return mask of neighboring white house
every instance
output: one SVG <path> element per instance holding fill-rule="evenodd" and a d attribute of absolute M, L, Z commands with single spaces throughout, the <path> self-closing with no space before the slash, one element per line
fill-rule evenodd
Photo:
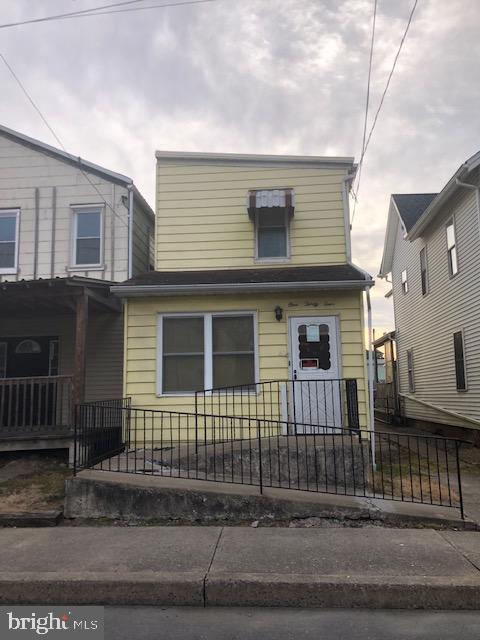
<path fill-rule="evenodd" d="M 480 151 L 462 165 L 439 193 L 395 194 L 391 196 L 383 257 L 379 276 L 386 278 L 391 274 L 395 320 L 398 366 L 398 389 L 406 419 L 438 429 L 448 426 L 480 431 L 480 201 Z"/>
<path fill-rule="evenodd" d="M 110 285 L 153 268 L 154 213 L 129 178 L 0 126 L 0 439 L 35 432 L 49 434 L 71 428 L 71 402 L 121 397 L 123 364 L 123 322 L 121 305 L 110 294 Z"/>

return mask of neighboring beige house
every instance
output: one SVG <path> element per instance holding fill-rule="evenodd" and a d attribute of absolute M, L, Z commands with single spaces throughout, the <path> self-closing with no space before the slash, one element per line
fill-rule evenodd
<path fill-rule="evenodd" d="M 72 401 L 97 400 L 121 396 L 123 359 L 123 321 L 121 304 L 109 294 L 110 285 L 153 268 L 152 242 L 154 231 L 154 214 L 130 179 L 6 128 L 0 125 L 0 445 L 5 448 L 27 448 L 33 446 L 56 446 L 52 438 L 65 435 L 72 427 Z M 46 437 L 41 445 L 31 440 L 32 432 Z"/>
<path fill-rule="evenodd" d="M 380 276 L 386 278 L 391 274 L 395 320 L 398 366 L 398 390 L 405 417 L 416 424 L 439 430 L 447 426 L 479 431 L 480 426 L 480 272 L 480 151 L 462 165 L 439 193 L 409 194 L 394 194 L 391 198 Z"/>

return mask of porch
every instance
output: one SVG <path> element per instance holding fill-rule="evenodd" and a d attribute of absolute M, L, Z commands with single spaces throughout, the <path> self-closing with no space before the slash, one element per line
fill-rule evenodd
<path fill-rule="evenodd" d="M 110 283 L 77 277 L 30 281 L 6 282 L 0 284 L 0 306 L 2 310 L 0 321 L 0 451 L 64 448 L 73 448 L 73 408 L 76 403 L 119 395 L 121 391 L 122 361 L 122 321 L 121 306 L 109 293 Z"/>

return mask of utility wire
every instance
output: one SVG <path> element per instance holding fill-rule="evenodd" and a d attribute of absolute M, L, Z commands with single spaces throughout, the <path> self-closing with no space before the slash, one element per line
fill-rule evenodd
<path fill-rule="evenodd" d="M 419 0 L 414 0 L 412 8 L 410 12 L 406 27 L 402 37 L 390 72 L 375 115 L 367 138 L 363 147 L 361 156 L 359 162 L 359 168 L 363 163 L 364 157 L 371 141 L 372 135 L 377 123 L 380 112 L 383 106 L 384 101 L 397 65 L 398 60 L 405 41 Z M 356 196 L 357 198 L 360 186 L 360 174 L 357 183 Z M 352 216 L 352 225 L 353 223 L 353 214 Z"/>
<path fill-rule="evenodd" d="M 36 111 L 55 139 L 65 153 L 68 153 L 63 143 L 32 98 L 21 81 L 8 62 L 5 57 L 4 54 L 0 53 L 0 57 L 3 61 L 9 71 L 20 87 L 22 91 Z M 129 227 L 125 222 L 117 213 L 112 206 L 108 203 L 95 184 L 91 180 L 89 175 L 81 168 L 81 158 L 78 156 L 78 168 L 83 175 L 100 197 L 102 201 L 122 223 L 127 228 Z"/>
<path fill-rule="evenodd" d="M 361 158 L 363 158 L 365 147 L 367 127 L 370 97 L 371 74 L 373 57 L 375 34 L 377 7 L 378 0 L 374 0 L 374 5 L 372 23 L 371 43 L 370 45 L 369 62 L 367 82 L 366 100 L 364 121 L 361 154 Z M 350 224 L 352 227 L 354 219 L 358 200 L 358 191 L 361 179 L 362 165 L 362 161 L 360 160 L 358 168 L 358 184 L 354 199 L 354 204 L 352 216 Z"/>
<path fill-rule="evenodd" d="M 172 2 L 141 7 L 119 8 L 115 8 L 147 1 L 145 0 L 129 0 L 127 1 L 109 4 L 78 11 L 48 16 L 11 23 L 0 24 L 0 29 L 14 27 L 31 24 L 51 21 L 112 14 L 117 13 L 130 12 L 150 9 L 169 8 L 179 6 L 202 4 L 217 1 L 215 0 L 185 0 L 176 3 Z"/>

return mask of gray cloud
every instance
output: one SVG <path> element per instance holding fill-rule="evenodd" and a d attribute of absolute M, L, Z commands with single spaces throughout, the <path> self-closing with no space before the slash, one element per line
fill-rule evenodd
<path fill-rule="evenodd" d="M 154 189 L 154 152 L 155 148 L 280 153 L 359 155 L 373 0 L 221 0 L 203 5 L 46 23 L 1 31 L 0 47 L 70 151 L 133 177 L 151 203 Z M 478 149 L 480 129 L 479 8 L 477 0 L 421 0 L 366 158 L 353 235 L 355 261 L 375 276 L 379 269 L 390 192 L 438 191 L 459 164 Z M 372 113 L 376 107 L 410 11 L 410 1 L 382 0 L 379 4 L 372 84 Z M 0 122 L 49 142 L 55 143 L 8 73 L 0 66 Z M 0 22 L 85 8 L 101 2 L 79 0 L 18 0 L 0 6 Z M 375 324 L 382 330 L 392 327 L 391 303 L 382 298 L 389 286 L 380 281 L 374 291 Z"/>

